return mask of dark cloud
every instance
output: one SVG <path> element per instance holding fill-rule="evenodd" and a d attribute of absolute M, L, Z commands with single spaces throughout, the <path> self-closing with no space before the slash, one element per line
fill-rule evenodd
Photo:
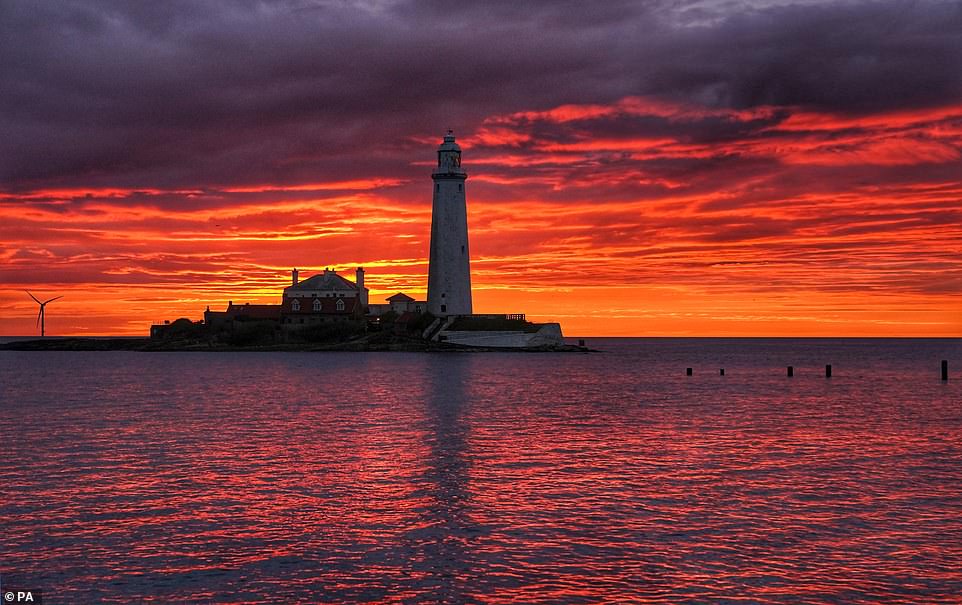
<path fill-rule="evenodd" d="M 962 75 L 947 66 L 959 64 L 962 59 L 962 4 L 946 2 L 843 2 L 820 5 L 783 6 L 736 15 L 712 26 L 662 32 L 669 40 L 661 40 L 648 75 L 654 92 L 699 98 L 703 101 L 745 108 L 760 105 L 798 105 L 838 111 L 861 112 L 937 104 L 958 100 L 962 91 Z"/>
<path fill-rule="evenodd" d="M 942 104 L 962 99 L 962 6 L 954 2 L 865 2 L 756 7 L 732 4 L 713 10 L 704 3 L 632 2 L 355 2 L 64 2 L 7 1 L 0 4 L 0 189 L 12 190 L 74 184 L 144 187 L 176 187 L 382 176 L 407 176 L 425 145 L 412 141 L 451 126 L 468 133 L 490 115 L 573 103 L 610 102 L 630 95 L 651 95 L 719 107 L 804 106 L 843 112 L 868 112 Z M 737 137 L 746 125 L 705 121 L 691 139 L 705 141 Z M 634 130 L 658 125 L 638 122 Z"/>

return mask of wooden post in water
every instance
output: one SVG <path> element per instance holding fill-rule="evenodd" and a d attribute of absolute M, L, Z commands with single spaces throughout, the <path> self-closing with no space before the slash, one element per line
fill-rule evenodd
<path fill-rule="evenodd" d="M 793 366 L 788 366 L 787 369 L 787 376 L 789 377 L 793 377 L 794 373 L 794 369 Z"/>
<path fill-rule="evenodd" d="M 825 369 L 825 374 L 826 378 L 830 378 L 832 375 L 832 365 L 830 364 L 826 364 Z"/>
<path fill-rule="evenodd" d="M 948 380 L 948 360 L 941 360 L 941 380 L 946 381 Z"/>
<path fill-rule="evenodd" d="M 725 374 L 725 370 L 726 369 L 722 368 L 718 371 L 720 372 L 720 376 L 724 376 Z"/>
<path fill-rule="evenodd" d="M 693 370 L 691 367 L 687 367 L 689 368 L 686 368 L 686 375 L 688 376 L 692 376 L 693 372 Z"/>

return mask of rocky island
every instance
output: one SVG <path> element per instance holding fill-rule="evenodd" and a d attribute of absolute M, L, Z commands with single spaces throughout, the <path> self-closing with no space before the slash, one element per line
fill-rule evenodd
<path fill-rule="evenodd" d="M 350 322 L 319 324 L 296 330 L 285 331 L 277 324 L 260 320 L 246 321 L 217 326 L 182 318 L 164 326 L 164 330 L 155 332 L 152 338 L 92 337 L 50 337 L 33 340 L 19 340 L 0 344 L 0 350 L 39 351 L 139 351 L 148 352 L 181 351 L 211 352 L 244 351 L 326 351 L 486 352 L 503 351 L 552 352 L 590 352 L 582 343 L 578 345 L 558 344 L 552 338 L 539 342 L 529 337 L 547 329 L 553 335 L 555 324 L 538 324 L 516 319 L 500 320 L 473 317 L 452 322 L 450 333 L 460 336 L 460 340 L 474 338 L 461 334 L 476 332 L 480 342 L 486 339 L 495 345 L 463 344 L 457 339 L 452 341 L 427 339 L 423 333 L 436 322 L 428 313 L 411 322 L 398 322 L 390 316 L 375 324 L 361 324 Z M 498 346 L 497 343 L 511 342 L 524 338 L 527 346 Z"/>
<path fill-rule="evenodd" d="M 450 130 L 437 150 L 437 166 L 432 173 L 432 216 L 426 300 L 418 300 L 400 291 L 386 298 L 385 303 L 371 304 L 363 267 L 355 268 L 353 281 L 329 267 L 303 280 L 295 267 L 291 272 L 290 285 L 284 288 L 278 304 L 227 303 L 225 311 L 215 311 L 208 306 L 200 321 L 183 318 L 151 326 L 149 338 L 60 338 L 10 342 L 0 348 L 23 350 L 254 351 L 311 350 L 355 351 L 587 351 L 582 342 L 578 346 L 566 345 L 559 323 L 532 323 L 523 313 L 479 314 L 473 312 L 465 182 L 468 177 L 461 164 L 461 149 Z"/>

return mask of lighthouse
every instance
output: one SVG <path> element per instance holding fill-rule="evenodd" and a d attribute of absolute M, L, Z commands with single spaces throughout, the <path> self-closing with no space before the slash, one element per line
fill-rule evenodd
<path fill-rule="evenodd" d="M 438 164 L 432 175 L 433 183 L 433 197 L 427 304 L 428 311 L 435 316 L 472 315 L 472 305 L 465 188 L 466 174 L 461 166 L 461 148 L 456 144 L 453 132 L 449 130 L 438 150 Z"/>

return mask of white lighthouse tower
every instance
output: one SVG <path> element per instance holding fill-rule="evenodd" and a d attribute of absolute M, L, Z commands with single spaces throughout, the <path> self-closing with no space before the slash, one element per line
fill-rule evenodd
<path fill-rule="evenodd" d="M 465 191 L 466 174 L 461 167 L 461 149 L 455 142 L 453 132 L 449 130 L 438 150 L 438 164 L 432 175 L 434 185 L 427 302 L 428 311 L 435 316 L 458 315 L 468 315 L 472 313 L 472 303 Z"/>

